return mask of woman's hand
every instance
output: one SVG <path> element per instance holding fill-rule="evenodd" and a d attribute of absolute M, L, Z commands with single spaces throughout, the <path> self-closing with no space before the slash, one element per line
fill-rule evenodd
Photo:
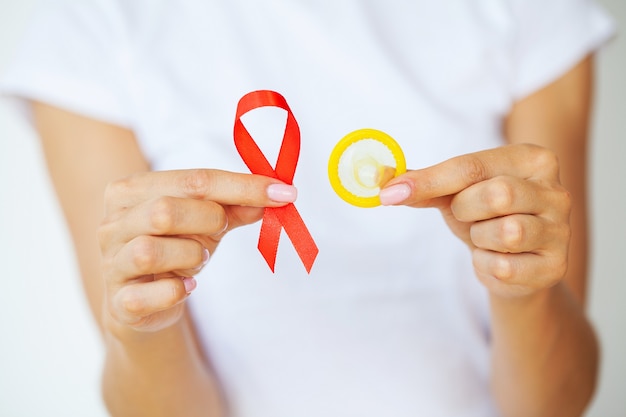
<path fill-rule="evenodd" d="M 559 163 L 554 153 L 536 145 L 518 144 L 460 156 L 428 168 L 410 171 L 390 181 L 380 193 L 381 202 L 386 205 L 399 204 L 415 207 L 435 207 L 440 209 L 450 229 L 471 248 L 476 275 L 492 294 L 507 297 L 525 296 L 556 284 L 564 277 L 567 267 L 567 257 L 570 233 L 569 216 L 571 203 L 569 194 L 559 182 Z"/>
<path fill-rule="evenodd" d="M 105 192 L 105 217 L 99 229 L 98 234 L 103 260 L 103 274 L 105 282 L 104 325 L 115 334 L 128 329 L 154 332 L 172 325 L 182 317 L 185 298 L 197 286 L 193 276 L 200 271 L 216 248 L 221 238 L 231 229 L 257 221 L 262 217 L 263 207 L 276 207 L 294 201 L 297 194 L 295 188 L 268 177 L 215 170 L 182 170 L 144 173 L 111 183 Z"/>

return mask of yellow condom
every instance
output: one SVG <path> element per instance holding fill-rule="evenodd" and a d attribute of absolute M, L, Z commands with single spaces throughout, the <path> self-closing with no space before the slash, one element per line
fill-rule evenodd
<path fill-rule="evenodd" d="M 398 144 L 392 137 L 381 131 L 373 129 L 362 129 L 350 133 L 339 141 L 331 153 L 328 168 L 329 180 L 334 191 L 345 201 L 355 206 L 368 208 L 380 205 L 379 193 L 381 188 L 392 178 L 406 172 L 406 164 L 403 152 Z"/>

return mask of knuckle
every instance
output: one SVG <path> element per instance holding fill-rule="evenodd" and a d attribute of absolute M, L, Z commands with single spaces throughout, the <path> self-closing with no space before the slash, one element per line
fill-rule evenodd
<path fill-rule="evenodd" d="M 132 187 L 133 180 L 134 176 L 126 176 L 128 177 L 121 178 L 114 181 L 109 182 L 106 186 L 104 191 L 105 201 L 113 201 L 118 200 L 120 196 L 128 194 Z"/>
<path fill-rule="evenodd" d="M 192 198 L 201 199 L 211 192 L 210 190 L 214 183 L 214 177 L 211 171 L 207 170 L 196 169 L 188 171 L 188 174 L 183 177 L 181 186 L 185 194 Z"/>
<path fill-rule="evenodd" d="M 559 169 L 559 161 L 556 153 L 550 149 L 543 147 L 535 145 L 526 145 L 530 147 L 530 149 L 532 160 L 533 160 L 537 171 L 546 174 L 544 175 L 554 176 L 558 177 Z"/>
<path fill-rule="evenodd" d="M 473 184 L 483 181 L 487 176 L 487 168 L 484 163 L 481 159 L 474 155 L 466 155 L 465 157 L 466 159 L 464 164 L 461 164 L 461 168 L 463 172 L 461 174 L 466 178 Z"/>
<path fill-rule="evenodd" d="M 495 212 L 500 214 L 504 214 L 508 213 L 513 204 L 515 196 L 515 191 L 513 186 L 503 178 L 494 178 L 487 190 L 486 195 L 486 201 L 489 207 Z"/>
<path fill-rule="evenodd" d="M 132 243 L 131 256 L 132 261 L 135 268 L 139 274 L 148 274 L 153 271 L 160 257 L 159 248 L 148 236 L 141 236 L 134 239 Z"/>
<path fill-rule="evenodd" d="M 565 219 L 566 223 L 570 215 L 573 203 L 571 192 L 558 182 L 550 182 L 542 181 L 541 184 L 549 192 L 549 205 L 546 206 L 547 210 L 549 208 L 551 212 L 555 214 L 557 219 Z"/>
<path fill-rule="evenodd" d="M 571 193 L 570 191 L 557 181 L 538 179 L 533 181 L 539 186 L 543 188 L 548 195 L 549 203 L 545 205 L 545 208 L 557 213 L 564 215 L 564 218 L 568 218 L 573 204 Z"/>
<path fill-rule="evenodd" d="M 112 319 L 120 323 L 129 324 L 136 321 L 138 317 L 142 316 L 145 309 L 145 302 L 137 291 L 131 287 L 122 287 L 110 294 L 106 301 L 107 309 Z"/>
<path fill-rule="evenodd" d="M 572 207 L 573 202 L 572 201 L 572 197 L 570 191 L 564 187 L 560 186 L 559 189 L 559 194 L 558 201 L 560 202 L 560 206 L 565 213 L 566 213 L 568 218 Z"/>
<path fill-rule="evenodd" d="M 567 222 L 562 222 L 552 223 L 552 229 L 551 231 L 554 237 L 556 242 L 562 243 L 566 244 L 559 246 L 566 249 L 569 244 L 570 238 L 572 233 L 570 224 L 566 221 Z"/>
<path fill-rule="evenodd" d="M 156 234 L 164 234 L 173 229 L 176 222 L 177 209 L 175 199 L 171 197 L 163 196 L 155 200 L 151 207 L 149 215 L 149 223 L 152 231 Z"/>
<path fill-rule="evenodd" d="M 143 314 L 145 310 L 146 304 L 143 298 L 134 291 L 124 291 L 119 297 L 119 307 L 123 312 L 122 316 L 139 316 Z"/>
<path fill-rule="evenodd" d="M 545 278 L 547 286 L 550 286 L 557 283 L 562 280 L 565 276 L 567 272 L 568 268 L 568 260 L 565 254 L 560 254 L 550 258 L 547 262 L 546 266 L 549 272 L 547 272 Z"/>
<path fill-rule="evenodd" d="M 504 281 L 510 281 L 514 276 L 514 271 L 513 266 L 509 259 L 505 256 L 495 256 L 492 265 L 492 270 L 493 276 L 499 280 Z"/>
<path fill-rule="evenodd" d="M 507 217 L 502 220 L 501 231 L 501 238 L 502 244 L 505 250 L 510 251 L 514 251 L 519 248 L 522 243 L 524 239 L 524 229 L 521 223 L 518 219 L 511 217 Z"/>

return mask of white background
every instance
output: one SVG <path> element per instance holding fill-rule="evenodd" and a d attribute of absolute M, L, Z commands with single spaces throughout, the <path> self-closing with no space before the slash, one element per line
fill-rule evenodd
<path fill-rule="evenodd" d="M 100 341 L 83 299 L 69 240 L 58 206 L 48 180 L 37 140 L 26 124 L 4 102 L 0 103 L 0 417 L 64 416 L 106 416 L 99 394 L 99 371 L 102 360 Z M 599 56 L 597 97 L 591 156 L 592 160 L 593 264 L 592 271 L 591 314 L 602 340 L 603 360 L 600 386 L 594 402 L 586 417 L 626 417 L 626 269 L 625 265 L 626 207 L 626 40 L 619 36 Z M 0 74 L 16 49 L 16 42 L 37 0 L 0 0 Z M 626 2 L 622 0 L 601 0 L 620 25 L 626 23 Z"/>

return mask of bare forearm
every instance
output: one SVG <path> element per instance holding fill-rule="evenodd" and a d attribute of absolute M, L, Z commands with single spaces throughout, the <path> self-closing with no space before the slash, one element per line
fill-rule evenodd
<path fill-rule="evenodd" d="M 563 282 L 553 287 L 523 300 L 491 298 L 493 337 L 493 357 L 492 389 L 502 412 L 507 417 L 580 416 L 591 399 L 595 386 L 598 363 L 598 351 L 597 340 L 580 304 L 570 292 Z"/>
<path fill-rule="evenodd" d="M 103 377 L 103 395 L 108 408 L 113 416 L 148 416 L 152 417 L 169 416 L 190 416 L 217 417 L 222 415 L 221 401 L 217 385 L 210 371 L 196 348 L 188 323 L 184 319 L 175 325 L 157 333 L 143 333 L 121 332 L 116 335 L 107 334 L 107 355 Z"/>

